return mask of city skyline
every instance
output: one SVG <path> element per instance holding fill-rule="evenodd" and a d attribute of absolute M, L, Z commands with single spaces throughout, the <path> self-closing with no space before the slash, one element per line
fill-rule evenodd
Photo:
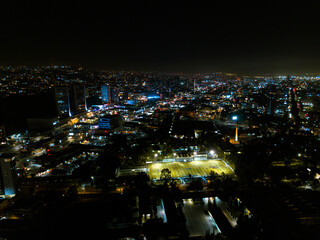
<path fill-rule="evenodd" d="M 320 76 L 305 75 L 247 76 L 220 73 L 204 74 L 195 74 L 152 72 L 91 70 L 77 66 L 44 66 L 34 67 L 22 66 L 0 67 L 0 236 L 9 239 L 33 238 L 42 239 L 44 235 L 49 239 L 81 239 L 85 235 L 98 240 L 103 233 L 110 239 L 120 240 L 129 237 L 133 239 L 191 239 L 212 240 L 221 237 L 229 240 L 244 239 L 315 239 L 319 236 L 320 152 Z"/>

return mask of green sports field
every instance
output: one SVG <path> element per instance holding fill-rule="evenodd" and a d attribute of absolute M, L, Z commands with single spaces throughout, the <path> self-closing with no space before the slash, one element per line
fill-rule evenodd
<path fill-rule="evenodd" d="M 160 174 L 162 169 L 167 168 L 171 171 L 171 177 L 184 177 L 189 175 L 208 176 L 212 170 L 220 175 L 223 171 L 226 174 L 233 174 L 232 170 L 221 160 L 207 160 L 206 161 L 202 161 L 180 162 L 158 163 L 153 163 L 148 165 L 148 173 L 151 179 L 160 179 Z"/>

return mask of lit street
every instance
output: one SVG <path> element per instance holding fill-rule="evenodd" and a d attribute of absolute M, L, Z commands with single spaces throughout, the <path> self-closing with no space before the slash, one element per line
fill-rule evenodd
<path fill-rule="evenodd" d="M 42 151 L 36 153 L 20 158 L 19 157 L 17 161 L 16 162 L 16 166 L 17 168 L 21 168 L 26 162 L 27 158 L 28 159 L 30 160 L 36 158 L 34 157 L 38 157 L 45 153 L 45 152 L 43 149 Z"/>
<path fill-rule="evenodd" d="M 207 232 L 216 234 L 220 232 L 220 231 L 211 215 L 207 212 L 207 205 L 206 203 L 202 205 L 195 205 L 193 200 L 191 199 L 184 199 L 183 211 L 186 217 L 187 221 L 187 227 L 191 236 L 205 236 Z"/>
<path fill-rule="evenodd" d="M 237 220 L 233 218 L 227 210 L 225 206 L 225 203 L 221 201 L 217 196 L 215 199 L 217 205 L 222 211 L 225 216 L 228 220 L 232 227 L 235 227 L 237 224 Z"/>

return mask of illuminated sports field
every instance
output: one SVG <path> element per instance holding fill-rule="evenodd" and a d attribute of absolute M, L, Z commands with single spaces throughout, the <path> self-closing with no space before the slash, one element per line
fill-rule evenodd
<path fill-rule="evenodd" d="M 168 168 L 171 172 L 171 177 L 184 177 L 189 175 L 208 176 L 212 170 L 220 175 L 223 171 L 226 174 L 233 174 L 232 170 L 221 160 L 207 160 L 206 161 L 202 161 L 180 162 L 158 163 L 148 164 L 148 173 L 151 179 L 160 179 L 161 169 Z"/>

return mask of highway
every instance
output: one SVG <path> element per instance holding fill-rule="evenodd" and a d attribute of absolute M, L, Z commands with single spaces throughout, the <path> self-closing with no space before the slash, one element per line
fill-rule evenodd
<path fill-rule="evenodd" d="M 186 217 L 187 221 L 187 227 L 191 236 L 205 236 L 207 232 L 216 234 L 220 233 L 220 230 L 211 215 L 208 213 L 207 208 L 207 204 L 205 203 L 202 205 L 195 205 L 193 200 L 191 199 L 184 199 L 183 211 Z"/>

